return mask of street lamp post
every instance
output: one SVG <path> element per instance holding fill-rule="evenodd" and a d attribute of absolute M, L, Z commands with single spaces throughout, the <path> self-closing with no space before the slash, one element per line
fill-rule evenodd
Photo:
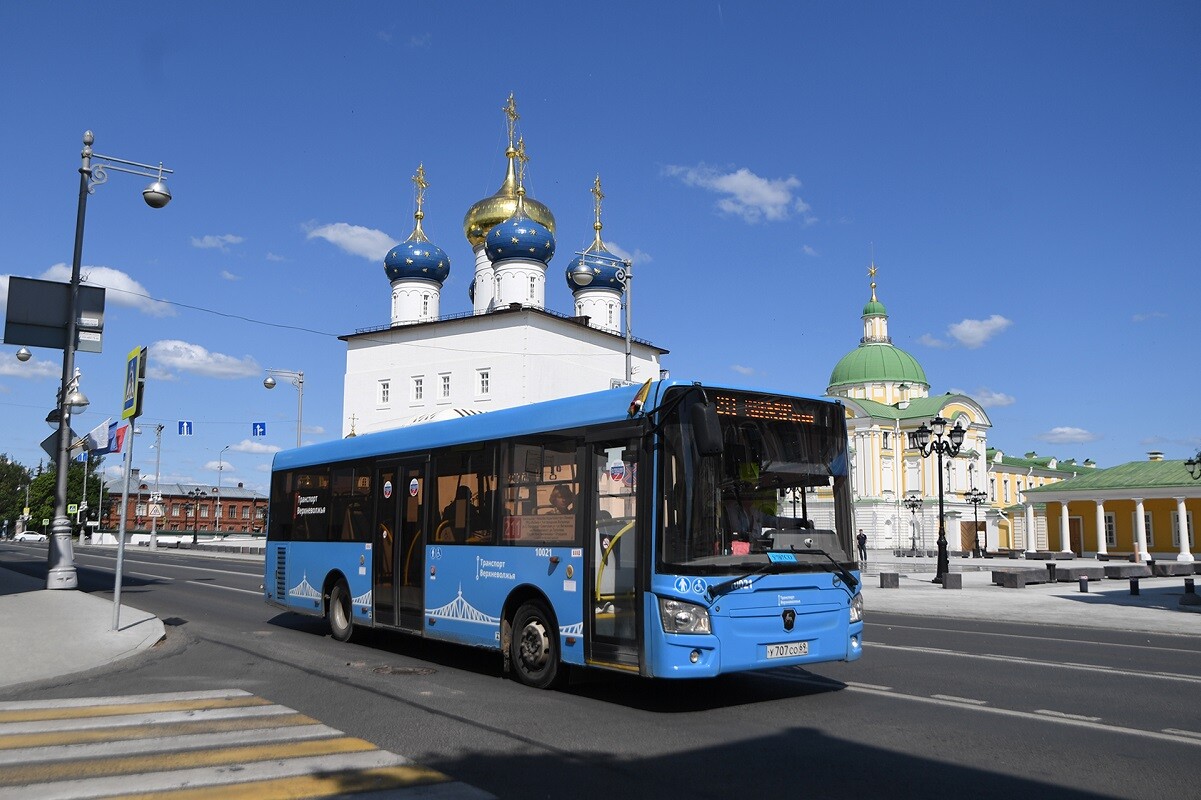
<path fill-rule="evenodd" d="M 1192 458 L 1185 461 L 1185 465 L 1190 475 L 1193 480 L 1201 480 L 1201 449 Z"/>
<path fill-rule="evenodd" d="M 303 404 L 303 397 L 304 375 L 303 371 L 296 371 L 267 368 L 268 377 L 262 383 L 268 389 L 273 389 L 277 384 L 275 376 L 290 379 L 298 391 L 297 447 L 301 447 Z"/>
<path fill-rule="evenodd" d="M 910 494 L 904 498 L 903 503 L 906 508 L 911 511 L 911 554 L 916 557 L 916 511 L 922 507 L 923 503 L 922 497 L 918 494 Z"/>
<path fill-rule="evenodd" d="M 161 444 L 164 425 L 160 423 L 156 425 L 156 441 L 155 445 L 156 453 L 155 488 L 151 503 L 160 507 L 158 511 L 162 512 L 162 497 L 160 489 L 161 457 Z M 157 549 L 157 515 L 151 514 L 150 549 Z"/>
<path fill-rule="evenodd" d="M 56 464 L 57 469 L 54 514 L 48 551 L 47 589 L 75 589 L 79 585 L 71 547 L 71 524 L 67 512 L 67 476 L 69 461 L 70 418 L 72 407 L 70 386 L 75 374 L 74 364 L 77 330 L 77 296 L 81 280 L 81 262 L 87 198 L 95 186 L 107 182 L 107 169 L 156 179 L 143 192 L 144 201 L 152 208 L 164 208 L 172 197 L 162 176 L 172 170 L 141 163 L 93 153 L 94 134 L 87 130 L 83 137 L 84 148 L 81 153 L 80 182 L 72 268 L 68 301 L 62 373 L 58 402 L 59 419 Z M 74 394 L 81 396 L 76 385 Z M 144 170 L 158 170 L 156 174 Z"/>
<path fill-rule="evenodd" d="M 192 510 L 194 527 L 192 545 L 198 544 L 198 530 L 199 502 L 200 498 L 205 497 L 206 493 L 198 487 L 184 494 L 192 498 L 189 504 Z"/>
<path fill-rule="evenodd" d="M 221 494 L 223 463 L 223 453 L 231 447 L 227 445 L 221 449 L 219 454 L 218 473 L 218 482 L 216 502 L 216 511 L 215 529 L 218 535 L 220 531 L 221 511 L 222 506 L 221 501 Z"/>
<path fill-rule="evenodd" d="M 973 521 L 974 547 L 973 558 L 982 558 L 983 554 L 981 549 L 978 530 L 978 508 L 980 504 L 986 501 L 988 495 L 983 491 L 977 488 L 973 488 L 964 494 L 964 499 L 973 505 Z"/>
<path fill-rule="evenodd" d="M 949 569 L 949 560 L 945 528 L 943 472 L 943 457 L 953 458 L 959 453 L 966 432 L 958 420 L 950 431 L 947 430 L 947 420 L 938 415 L 930 423 L 929 427 L 924 423 L 914 432 L 910 434 L 910 445 L 921 453 L 923 458 L 927 458 L 932 454 L 937 454 L 939 512 L 938 551 L 936 575 L 932 582 L 943 584 Z"/>

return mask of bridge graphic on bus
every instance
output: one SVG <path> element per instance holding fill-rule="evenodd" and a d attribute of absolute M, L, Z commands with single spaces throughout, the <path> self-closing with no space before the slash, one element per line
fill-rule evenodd
<path fill-rule="evenodd" d="M 287 596 L 316 601 L 322 599 L 322 593 L 307 581 L 307 572 L 303 574 L 301 583 L 287 591 Z M 352 598 L 352 605 L 366 608 L 370 608 L 372 604 L 372 593 L 370 589 L 363 594 Z"/>
<path fill-rule="evenodd" d="M 490 616 L 472 606 L 464 597 L 460 585 L 456 598 L 448 604 L 436 609 L 426 609 L 426 615 L 434 618 L 492 626 L 499 626 L 501 621 L 499 617 Z M 571 625 L 559 627 L 560 634 L 564 636 L 582 636 L 583 630 L 583 621 Z"/>

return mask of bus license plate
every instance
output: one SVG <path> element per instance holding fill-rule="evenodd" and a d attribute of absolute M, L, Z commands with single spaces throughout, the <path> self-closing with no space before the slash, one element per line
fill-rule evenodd
<path fill-rule="evenodd" d="M 766 657 L 769 659 L 786 658 L 808 655 L 808 642 L 803 641 L 794 643 L 772 644 L 766 646 Z"/>

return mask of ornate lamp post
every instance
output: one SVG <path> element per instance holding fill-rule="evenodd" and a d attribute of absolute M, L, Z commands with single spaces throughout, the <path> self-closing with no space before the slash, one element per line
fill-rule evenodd
<path fill-rule="evenodd" d="M 939 416 L 932 419 L 928 428 L 924 422 L 915 432 L 910 434 L 910 446 L 920 452 L 923 458 L 927 458 L 932 454 L 937 454 L 939 512 L 938 551 L 936 575 L 932 582 L 942 584 L 949 569 L 949 560 L 945 528 L 944 507 L 943 457 L 954 458 L 958 453 L 963 443 L 966 431 L 957 420 L 951 431 L 947 430 L 947 420 Z"/>
<path fill-rule="evenodd" d="M 70 286 L 61 383 L 58 400 L 58 438 L 56 464 L 57 469 L 54 512 L 48 558 L 47 589 L 75 589 L 78 585 L 71 544 L 71 523 L 66 511 L 67 501 L 67 476 L 69 464 L 70 419 L 72 408 L 79 404 L 72 402 L 72 394 L 79 395 L 77 383 L 72 391 L 77 331 L 77 296 L 81 280 L 81 262 L 87 198 L 95 186 L 107 182 L 107 169 L 156 179 L 142 192 L 145 202 L 152 208 L 163 208 L 171 201 L 171 194 L 163 180 L 163 174 L 173 170 L 141 163 L 93 153 L 94 134 L 87 130 L 83 137 L 84 148 L 81 153 L 80 182 L 74 248 Z M 93 157 L 99 164 L 92 164 Z"/>
<path fill-rule="evenodd" d="M 296 371 L 267 368 L 268 377 L 263 382 L 264 387 L 270 390 L 277 385 L 274 375 L 290 379 L 298 391 L 297 447 L 301 446 L 303 404 L 303 395 L 304 375 L 303 371 Z"/>
<path fill-rule="evenodd" d="M 194 529 L 192 544 L 195 545 L 198 541 L 198 527 L 199 505 L 199 499 L 206 496 L 206 493 L 198 487 L 189 492 L 185 492 L 186 496 L 193 498 L 188 504 L 192 508 Z"/>
<path fill-rule="evenodd" d="M 922 497 L 918 494 L 910 494 L 904 498 L 903 503 L 906 508 L 911 511 L 911 551 L 912 555 L 916 556 L 916 511 L 922 507 L 923 503 Z"/>
<path fill-rule="evenodd" d="M 973 488 L 964 494 L 964 499 L 973 505 L 974 541 L 974 547 L 973 558 L 982 558 L 983 556 L 981 549 L 978 530 L 978 518 L 977 514 L 979 505 L 987 500 L 987 493 L 979 489 Z"/>
<path fill-rule="evenodd" d="M 1193 457 L 1185 461 L 1185 465 L 1188 470 L 1190 475 L 1193 480 L 1201 480 L 1201 451 L 1198 451 Z"/>

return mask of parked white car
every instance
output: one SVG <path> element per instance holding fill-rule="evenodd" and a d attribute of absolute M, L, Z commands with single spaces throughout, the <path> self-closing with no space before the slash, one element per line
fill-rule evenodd
<path fill-rule="evenodd" d="M 20 541 L 43 542 L 47 541 L 47 536 L 37 531 L 28 531 L 28 530 L 16 535 L 15 540 Z"/>

